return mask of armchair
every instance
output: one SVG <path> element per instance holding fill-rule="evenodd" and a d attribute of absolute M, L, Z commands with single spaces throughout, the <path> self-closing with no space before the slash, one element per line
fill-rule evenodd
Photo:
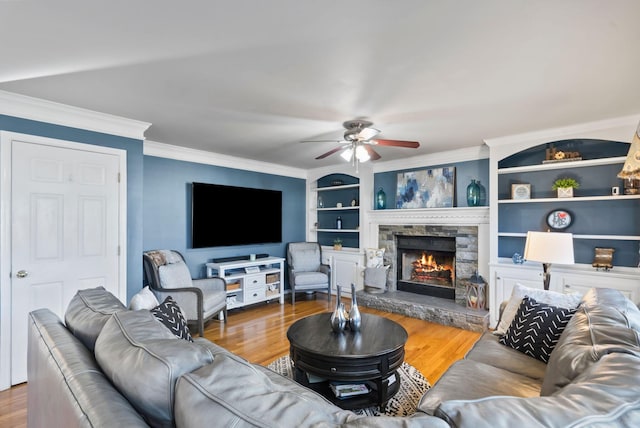
<path fill-rule="evenodd" d="M 295 305 L 295 294 L 298 292 L 307 292 L 311 291 L 322 290 L 327 292 L 327 299 L 330 304 L 331 296 L 330 265 L 322 264 L 321 253 L 321 248 L 319 244 L 314 242 L 296 242 L 287 244 L 287 260 L 289 279 L 292 297 L 292 304 Z"/>
<path fill-rule="evenodd" d="M 226 281 L 220 277 L 200 279 L 192 279 L 188 268 L 183 257 L 178 251 L 170 250 L 152 250 L 143 253 L 143 259 L 144 273 L 148 284 L 160 301 L 170 295 L 185 313 L 188 323 L 197 325 L 199 335 L 203 337 L 204 323 L 218 314 L 220 319 L 225 322 L 227 318 L 226 287 Z"/>

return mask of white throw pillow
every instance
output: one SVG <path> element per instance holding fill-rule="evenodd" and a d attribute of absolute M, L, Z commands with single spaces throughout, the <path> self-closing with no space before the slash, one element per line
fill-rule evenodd
<path fill-rule="evenodd" d="M 130 310 L 139 310 L 143 309 L 150 310 L 154 308 L 159 305 L 159 303 L 156 297 L 147 285 L 142 290 L 132 297 L 129 307 Z"/>
<path fill-rule="evenodd" d="M 384 266 L 384 254 L 385 250 L 384 248 L 380 249 L 374 248 L 368 248 L 365 250 L 366 256 L 366 267 L 373 268 L 380 268 Z"/>
<path fill-rule="evenodd" d="M 493 334 L 497 335 L 501 335 L 505 334 L 517 312 L 523 298 L 526 296 L 530 297 L 538 302 L 552 305 L 557 307 L 570 309 L 577 307 L 583 297 L 578 294 L 565 294 L 552 291 L 537 289 L 526 287 L 520 284 L 516 284 L 512 291 L 511 296 L 502 314 L 499 324 Z"/>

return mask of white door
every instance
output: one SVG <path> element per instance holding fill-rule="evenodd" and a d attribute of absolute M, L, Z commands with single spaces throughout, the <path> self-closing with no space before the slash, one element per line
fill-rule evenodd
<path fill-rule="evenodd" d="M 67 305 L 77 290 L 102 286 L 121 298 L 119 248 L 120 244 L 120 194 L 119 173 L 122 153 L 109 154 L 93 150 L 105 148 L 70 143 L 63 147 L 12 138 L 11 143 L 11 350 L 11 385 L 26 381 L 27 321 L 28 311 L 47 306 L 63 320 Z"/>

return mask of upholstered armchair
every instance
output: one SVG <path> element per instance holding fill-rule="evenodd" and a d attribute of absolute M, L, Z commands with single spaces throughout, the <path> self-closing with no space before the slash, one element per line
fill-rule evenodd
<path fill-rule="evenodd" d="M 226 288 L 226 281 L 220 277 L 200 279 L 193 279 L 183 257 L 178 251 L 170 250 L 152 250 L 143 253 L 143 262 L 146 281 L 161 302 L 168 296 L 172 297 L 184 312 L 189 324 L 196 324 L 199 336 L 203 336 L 204 328 L 204 323 L 218 314 L 221 321 L 226 322 L 227 317 Z"/>
<path fill-rule="evenodd" d="M 295 306 L 295 294 L 298 292 L 307 292 L 321 290 L 327 292 L 327 299 L 330 304 L 331 299 L 330 266 L 322 263 L 321 252 L 321 248 L 319 244 L 314 242 L 296 242 L 287 244 L 287 259 L 289 282 L 291 288 L 292 302 Z"/>

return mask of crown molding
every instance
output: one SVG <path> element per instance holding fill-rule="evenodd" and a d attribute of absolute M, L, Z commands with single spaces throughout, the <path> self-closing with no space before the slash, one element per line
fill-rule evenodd
<path fill-rule="evenodd" d="M 75 128 L 141 140 L 144 140 L 144 133 L 149 127 L 151 123 L 121 117 L 80 108 L 32 97 L 0 90 L 0 114 Z"/>
<path fill-rule="evenodd" d="M 376 163 L 372 164 L 374 173 L 421 168 L 427 165 L 431 166 L 450 163 L 470 161 L 489 158 L 489 150 L 484 144 L 477 146 L 417 156 L 396 160 Z"/>
<path fill-rule="evenodd" d="M 593 138 L 616 139 L 622 142 L 627 142 L 635 129 L 640 119 L 640 114 L 639 114 L 571 125 L 563 127 L 559 127 L 508 136 L 484 139 L 484 141 L 490 148 L 508 145 L 519 145 L 524 144 L 531 145 L 536 142 L 541 143 L 573 138 Z"/>
<path fill-rule="evenodd" d="M 289 167 L 277 164 L 263 162 L 206 151 L 188 148 L 147 140 L 143 142 L 143 154 L 145 155 L 210 165 L 277 175 L 303 179 L 307 179 L 307 171 L 302 169 Z"/>

